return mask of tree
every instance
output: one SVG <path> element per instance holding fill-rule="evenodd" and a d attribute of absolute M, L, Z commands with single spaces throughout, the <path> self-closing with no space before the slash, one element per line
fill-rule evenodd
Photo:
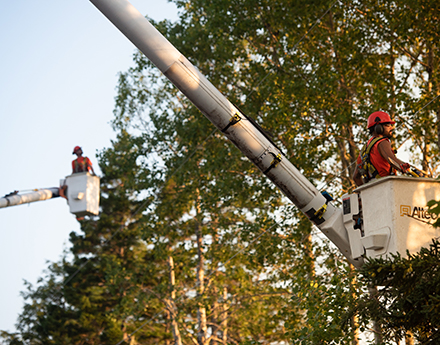
<path fill-rule="evenodd" d="M 262 244 L 253 241 L 264 224 L 270 224 L 278 207 L 285 201 L 249 163 L 240 159 L 241 155 L 219 135 L 208 136 L 212 128 L 194 107 L 158 76 L 157 72 L 145 58 L 136 53 L 135 67 L 121 75 L 115 125 L 127 131 L 135 132 L 142 128 L 149 135 L 142 135 L 146 142 L 155 147 L 166 169 L 164 175 L 165 185 L 161 188 L 154 211 L 154 234 L 159 234 L 167 251 L 163 250 L 164 254 L 172 256 L 176 265 L 180 261 L 176 255 L 176 249 L 184 237 L 190 248 L 199 248 L 200 238 L 221 239 L 222 257 L 208 257 L 215 247 L 205 245 L 204 252 L 197 251 L 195 270 L 199 276 L 196 286 L 202 286 L 200 262 L 210 263 L 206 267 L 214 267 L 234 254 L 234 242 L 228 242 L 231 238 L 239 243 L 251 242 L 253 247 L 260 248 Z M 221 7 L 219 3 L 198 2 L 187 6 L 180 23 L 173 25 L 162 23 L 159 28 L 191 59 L 197 62 L 197 67 L 236 102 L 244 99 L 243 88 L 253 80 L 249 75 L 257 75 L 267 64 L 260 65 L 255 59 L 261 52 L 243 43 L 243 38 L 238 35 L 244 28 L 238 18 L 247 21 L 246 29 L 255 27 L 257 39 L 260 29 L 252 14 L 255 9 L 254 4 L 244 2 L 244 6 Z M 327 250 L 320 246 L 318 250 L 311 250 L 309 237 L 312 226 L 300 227 L 285 220 L 294 234 L 270 225 L 273 236 L 269 241 L 276 244 L 262 253 L 252 249 L 261 262 L 252 261 L 241 255 L 232 271 L 226 271 L 232 284 L 238 272 L 243 272 L 241 266 L 246 268 L 250 275 L 258 276 L 268 261 L 278 270 L 269 281 L 273 288 L 286 282 L 299 290 L 308 288 L 317 257 L 321 258 Z M 249 98 L 246 106 L 251 108 L 256 106 L 258 117 L 274 124 L 273 129 L 278 132 L 284 117 L 277 121 L 277 108 L 265 100 Z M 327 149 L 321 151 L 316 148 L 314 139 L 311 134 L 299 149 L 287 142 L 276 140 L 283 148 L 287 144 L 301 157 L 305 158 L 302 162 L 312 173 L 312 163 L 318 159 L 308 154 L 308 150 L 332 157 Z M 190 309 L 199 310 L 199 316 L 190 334 L 199 334 L 198 343 L 204 343 L 205 323 L 201 317 L 209 308 L 197 304 Z M 305 261 L 309 261 L 309 274 L 302 280 L 293 278 Z M 298 307 L 286 307 L 284 317 L 300 319 Z M 237 25 L 228 27 L 221 15 L 225 10 L 233 23 L 237 15 Z M 259 16 L 266 15 L 275 22 L 267 8 L 260 9 Z M 271 87 L 270 92 L 282 95 L 278 87 Z M 167 233 L 158 232 L 157 224 L 162 224 Z M 191 239 L 191 232 L 185 229 L 195 229 L 199 233 Z M 341 287 L 341 291 L 352 295 L 352 289 Z M 286 125 L 286 135 L 291 135 L 290 125 Z M 339 331 L 338 336 L 348 338 L 352 337 Z M 298 322 L 291 322 L 292 331 L 298 326 Z M 305 120 L 303 126 L 315 132 Z M 250 11 L 245 17 L 240 16 L 241 11 Z M 289 98 L 281 106 L 289 107 Z M 326 302 L 321 308 L 333 308 Z M 233 330 L 228 329 L 228 335 L 232 338 Z M 203 293 L 199 290 L 196 297 L 201 298 Z M 185 170 L 180 169 L 182 162 L 185 162 Z M 208 231 L 200 233 L 200 226 Z M 324 279 L 322 285 L 332 283 Z M 259 92 L 253 92 L 252 97 L 257 97 Z M 173 235 L 173 231 L 179 231 L 179 236 Z M 214 291 L 221 291 L 223 287 L 219 286 Z M 216 23 L 222 21 L 221 30 Z M 288 259 L 287 253 L 296 255 Z M 348 283 L 341 278 L 341 285 Z M 154 240 L 155 245 L 159 245 L 159 240 Z M 289 286 L 285 294 L 293 289 Z M 260 339 L 253 335 L 249 335 L 253 339 Z M 288 83 L 285 75 L 283 83 Z M 300 122 L 302 117 L 294 117 Z M 259 325 L 260 330 L 266 326 Z"/>
<path fill-rule="evenodd" d="M 408 342 L 408 335 L 412 334 L 421 344 L 435 344 L 439 342 L 440 334 L 438 315 L 436 311 L 440 307 L 439 286 L 440 275 L 438 269 L 440 261 L 440 242 L 434 238 L 429 248 L 421 248 L 420 252 L 413 254 L 407 253 L 407 257 L 403 257 L 399 254 L 392 255 L 388 258 L 378 258 L 367 261 L 360 272 L 362 281 L 370 287 L 379 287 L 373 292 L 373 296 L 365 293 L 359 297 L 352 312 L 359 311 L 361 316 L 361 321 L 364 327 L 373 319 L 382 330 L 384 340 L 388 343 L 405 338 Z M 433 200 L 428 203 L 429 213 L 440 215 L 440 202 Z M 431 226 L 439 227 L 439 223 L 437 219 Z"/>
<path fill-rule="evenodd" d="M 394 255 L 388 259 L 380 258 L 368 261 L 361 271 L 363 281 L 372 286 L 378 286 L 378 291 L 374 298 L 364 294 L 357 303 L 363 323 L 366 327 L 371 319 L 377 322 L 381 327 L 386 343 L 404 339 L 408 332 L 412 333 L 421 344 L 437 344 L 440 338 L 439 317 L 437 311 L 440 307 L 439 291 L 440 275 L 438 269 L 440 262 L 440 241 L 434 240 L 430 248 L 422 248 L 418 254 L 409 255 L 405 258 L 399 255 Z"/>
<path fill-rule="evenodd" d="M 24 292 L 25 305 L 17 323 L 18 334 L 9 336 L 9 343 L 16 341 L 34 344 L 73 344 L 116 343 L 137 328 L 147 318 L 151 318 L 157 311 L 157 306 L 153 304 L 146 306 L 143 298 L 139 298 L 141 290 L 150 285 L 157 274 L 158 267 L 151 264 L 151 255 L 145 245 L 140 241 L 139 228 L 135 221 L 140 215 L 135 212 L 142 205 L 133 197 L 139 187 L 130 176 L 139 172 L 135 159 L 136 140 L 130 140 L 122 133 L 114 144 L 114 148 L 105 150 L 100 157 L 100 165 L 104 175 L 101 181 L 101 213 L 99 218 L 84 219 L 81 223 L 82 234 L 71 233 L 70 237 L 71 247 L 61 262 L 53 264 L 48 268 L 46 275 L 39 280 L 36 289 L 28 283 L 28 291 Z M 156 327 L 150 327 L 148 331 L 137 332 L 136 338 L 144 343 L 154 343 L 168 337 L 162 325 L 163 320 L 159 318 L 156 322 Z M 132 316 L 136 307 L 136 318 Z"/>
<path fill-rule="evenodd" d="M 250 177 L 255 169 L 247 160 L 233 159 L 238 153 L 232 145 L 217 137 L 207 136 L 206 121 L 188 121 L 186 117 L 191 119 L 201 117 L 195 109 L 187 107 L 182 115 L 179 111 L 175 116 L 157 111 L 151 121 L 154 125 L 145 137 L 146 147 L 155 147 L 166 169 L 151 169 L 149 176 L 156 184 L 154 201 L 141 220 L 143 228 L 143 240 L 155 251 L 155 260 L 164 261 L 172 257 L 176 283 L 172 285 L 173 294 L 167 303 L 175 321 L 183 342 L 192 341 L 199 344 L 242 339 L 258 339 L 262 341 L 278 341 L 283 338 L 276 310 L 286 302 L 281 296 L 287 293 L 284 288 L 273 286 L 271 277 L 266 273 L 265 260 L 237 252 L 241 248 L 245 249 L 247 244 L 262 245 L 258 235 L 266 225 L 273 226 L 273 216 L 268 215 L 279 203 L 277 194 L 273 195 L 267 182 L 260 185 L 254 183 Z M 154 295 L 162 301 L 168 290 L 168 282 L 163 282 L 154 288 Z M 120 95 L 129 95 L 127 84 L 129 79 L 124 76 Z M 260 324 L 249 323 L 252 318 L 261 320 Z M 131 122 L 126 121 L 122 125 L 131 129 Z M 127 104 L 134 104 L 133 100 L 127 96 Z M 222 163 L 225 158 L 229 164 Z"/>

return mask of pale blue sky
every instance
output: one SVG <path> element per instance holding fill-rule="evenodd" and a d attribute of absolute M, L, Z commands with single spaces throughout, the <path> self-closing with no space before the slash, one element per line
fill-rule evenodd
<path fill-rule="evenodd" d="M 0 16 L 0 196 L 12 191 L 48 187 L 58 187 L 60 179 L 71 173 L 72 148 L 76 145 L 82 146 L 85 153 L 91 160 L 99 174 L 95 152 L 108 146 L 114 135 L 109 124 L 113 116 L 114 99 L 118 72 L 126 70 L 131 64 L 131 57 L 136 48 L 87 0 L 44 0 L 40 1 L 14 0 L 3 4 Z M 34 284 L 47 266 L 46 261 L 57 261 L 68 244 L 69 232 L 79 230 L 79 225 L 69 210 L 64 199 L 57 199 L 7 208 L 0 211 L 0 330 L 13 331 L 16 320 L 23 306 L 20 291 L 24 290 L 23 280 L 27 280 Z M 177 18 L 177 9 L 166 0 L 131 0 L 132 4 L 142 13 L 156 20 Z"/>

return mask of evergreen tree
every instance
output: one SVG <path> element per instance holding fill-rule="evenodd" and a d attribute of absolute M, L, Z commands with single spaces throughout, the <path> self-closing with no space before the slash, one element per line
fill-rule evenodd
<path fill-rule="evenodd" d="M 368 261 L 361 271 L 362 279 L 368 284 L 379 287 L 373 299 L 369 294 L 362 295 L 357 304 L 364 327 L 368 327 L 370 320 L 374 320 L 382 330 L 385 343 L 390 344 L 405 338 L 408 333 L 413 334 L 420 344 L 438 344 L 440 340 L 439 315 L 438 311 L 440 307 L 440 276 L 438 269 L 440 262 L 440 244 L 439 240 L 434 240 L 430 248 L 422 248 L 419 253 L 403 257 L 399 255 L 392 255 L 389 259 L 379 258 Z"/>

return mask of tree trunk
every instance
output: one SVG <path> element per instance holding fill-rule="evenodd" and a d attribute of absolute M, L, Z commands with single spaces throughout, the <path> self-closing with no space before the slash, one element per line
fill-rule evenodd
<path fill-rule="evenodd" d="M 228 311 L 227 298 L 227 289 L 225 286 L 222 291 L 220 296 L 214 301 L 213 307 L 213 311 L 211 319 L 212 327 L 211 325 L 212 334 L 214 338 L 210 341 L 209 345 L 219 345 L 217 344 L 227 345 L 227 320 L 228 316 L 227 309 Z M 217 295 L 218 291 L 216 287 L 214 287 L 214 294 Z"/>
<path fill-rule="evenodd" d="M 357 159 L 356 151 L 357 153 L 357 148 L 355 143 L 353 130 L 351 121 L 347 120 L 347 124 L 342 124 L 340 129 L 341 135 L 336 140 L 342 165 L 342 173 L 340 177 L 342 184 L 343 192 L 347 192 L 350 188 L 355 187 L 351 177 L 353 176 L 355 165 L 351 163 Z M 344 108 L 347 115 L 353 112 L 353 105 L 354 92 L 349 83 L 349 79 L 346 75 L 343 68 L 343 64 L 340 57 L 341 55 L 333 41 L 332 37 L 337 35 L 332 11 L 329 11 L 328 15 L 329 33 L 330 37 L 329 38 L 334 54 L 334 65 L 339 77 L 339 86 L 341 90 L 345 90 L 347 100 L 350 105 L 346 105 Z M 347 144 L 348 146 L 348 152 L 347 149 Z"/>
<path fill-rule="evenodd" d="M 170 298 L 165 301 L 167 308 L 169 312 L 171 323 L 171 330 L 173 337 L 175 345 L 182 345 L 181 335 L 178 327 L 177 318 L 177 308 L 175 304 L 175 300 L 176 296 L 175 291 L 175 281 L 174 266 L 174 262 L 172 256 L 168 256 L 169 276 Z"/>
<path fill-rule="evenodd" d="M 165 331 L 168 335 L 169 332 L 172 332 L 171 325 L 172 320 L 171 315 L 171 314 L 168 308 L 166 308 L 166 322 Z M 167 338 L 164 342 L 164 345 L 170 345 L 172 344 L 171 340 Z"/>
<path fill-rule="evenodd" d="M 358 315 L 356 314 L 354 315 L 353 315 L 351 320 L 352 324 L 352 328 L 353 336 L 352 345 L 359 345 L 359 330 Z M 355 272 L 356 270 L 353 265 L 350 264 L 351 285 L 353 290 L 353 299 L 356 299 L 356 274 Z"/>
<path fill-rule="evenodd" d="M 396 91 L 395 70 L 395 64 L 394 47 L 395 46 L 391 45 L 390 50 L 390 66 L 391 72 L 390 74 L 391 94 L 389 98 L 390 102 L 389 112 L 391 119 L 394 119 L 396 112 Z"/>
<path fill-rule="evenodd" d="M 431 44 L 428 44 L 427 51 L 427 70 L 428 76 L 427 87 L 428 95 L 432 95 L 433 83 L 433 72 L 434 68 L 433 64 L 434 62 L 433 49 Z M 430 170 L 429 166 L 430 156 L 429 158 L 430 148 L 429 139 L 429 135 L 426 135 L 429 129 L 425 129 L 425 135 L 423 139 L 424 144 L 422 150 L 422 169 L 426 171 Z"/>
<path fill-rule="evenodd" d="M 221 319 L 220 328 L 220 338 L 222 342 L 222 345 L 227 345 L 228 337 L 228 322 L 227 324 L 228 318 L 228 311 L 227 313 L 228 307 L 227 302 L 228 296 L 227 287 L 224 287 L 223 291 L 222 306 L 222 311 L 220 319 Z"/>
<path fill-rule="evenodd" d="M 196 235 L 198 256 L 197 277 L 197 301 L 198 299 L 197 316 L 198 328 L 197 339 L 198 345 L 205 345 L 206 338 L 207 332 L 207 328 L 206 309 L 203 304 L 202 300 L 204 293 L 204 259 L 203 240 L 203 236 L 201 232 L 201 224 L 199 215 L 201 213 L 197 197 L 197 203 L 196 207 L 197 213 L 195 221 L 195 229 Z"/>
<path fill-rule="evenodd" d="M 440 94 L 440 90 L 438 82 L 434 76 L 436 71 L 433 69 L 438 68 L 438 62 L 435 61 L 434 53 L 434 49 L 431 43 L 430 45 L 429 43 L 428 50 L 428 89 L 429 94 L 435 93 L 437 98 Z M 440 151 L 440 106 L 435 111 L 435 115 L 437 123 L 437 146 Z M 426 169 L 422 164 L 422 168 L 426 171 L 431 171 L 428 167 L 428 163 L 427 165 Z"/>
<path fill-rule="evenodd" d="M 375 320 L 372 320 L 373 324 L 373 331 L 375 339 L 375 344 L 382 344 L 383 342 L 383 337 L 381 328 Z M 377 288 L 372 286 L 370 286 L 369 289 L 370 298 L 373 299 L 375 299 L 378 293 Z"/>
<path fill-rule="evenodd" d="M 414 345 L 414 340 L 413 335 L 409 332 L 407 332 L 405 336 L 405 345 Z"/>
<path fill-rule="evenodd" d="M 123 337 L 125 343 L 129 342 L 127 343 L 130 345 L 136 345 L 138 344 L 135 339 L 135 336 L 130 334 L 128 334 L 124 332 Z"/>
<path fill-rule="evenodd" d="M 356 155 L 358 149 L 355 143 L 354 135 L 353 130 L 353 126 L 349 124 L 342 127 L 342 136 L 346 139 L 337 138 L 336 141 L 339 151 L 339 155 L 341 160 L 342 166 L 341 182 L 342 184 L 343 192 L 347 192 L 350 187 L 354 187 L 354 183 L 352 181 L 352 177 L 354 173 L 355 168 L 355 164 L 353 164 L 357 158 L 357 153 Z M 346 149 L 346 145 L 348 145 L 348 150 Z"/>
<path fill-rule="evenodd" d="M 209 345 L 217 345 L 221 343 L 216 338 L 220 332 L 219 317 L 220 319 L 219 314 L 221 313 L 220 306 L 220 298 L 218 297 L 214 299 L 212 307 L 211 320 L 211 333 L 214 338 L 209 342 Z M 213 286 L 213 295 L 216 296 L 218 295 L 218 290 L 216 286 Z"/>
<path fill-rule="evenodd" d="M 437 142 L 438 148 L 440 151 L 440 108 L 438 108 L 436 112 L 437 118 Z M 440 91 L 437 91 L 437 96 L 439 96 L 440 95 Z"/>

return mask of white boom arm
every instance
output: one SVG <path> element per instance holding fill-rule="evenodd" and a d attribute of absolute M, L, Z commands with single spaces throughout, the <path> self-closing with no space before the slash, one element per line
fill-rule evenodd
<path fill-rule="evenodd" d="M 358 267 L 362 265 L 362 259 L 355 260 L 352 256 L 347 233 L 345 229 L 341 210 L 332 205 L 298 170 L 262 132 L 242 113 L 230 102 L 158 31 L 154 28 L 146 18 L 126 0 L 90 0 L 129 40 L 155 64 L 158 69 L 219 129 L 304 213 L 308 216 L 323 233 L 331 240 L 348 259 L 352 263 Z"/>
<path fill-rule="evenodd" d="M 62 196 L 67 199 L 71 213 L 78 217 L 99 215 L 100 185 L 100 181 L 99 177 L 92 175 L 87 172 L 83 172 L 70 175 L 61 181 L 61 187 L 57 188 L 37 189 L 30 193 L 20 194 L 16 192 L 11 193 L 0 198 L 0 208 L 35 202 Z"/>
<path fill-rule="evenodd" d="M 0 208 L 2 208 L 28 203 L 45 200 L 61 196 L 59 188 L 54 187 L 54 188 L 41 189 L 28 193 L 23 194 L 13 193 L 4 197 L 0 198 Z"/>

